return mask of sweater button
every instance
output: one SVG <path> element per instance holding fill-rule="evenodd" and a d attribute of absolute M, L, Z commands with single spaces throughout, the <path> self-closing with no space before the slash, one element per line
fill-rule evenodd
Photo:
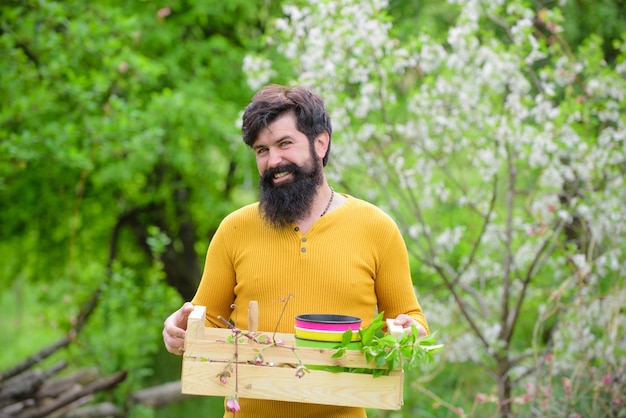
<path fill-rule="evenodd" d="M 301 252 L 304 252 L 302 253 L 306 252 L 306 248 L 304 246 L 302 249 L 301 247 Z"/>

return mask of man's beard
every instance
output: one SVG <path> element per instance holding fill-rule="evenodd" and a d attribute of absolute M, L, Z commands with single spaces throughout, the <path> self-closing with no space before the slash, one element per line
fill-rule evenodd
<path fill-rule="evenodd" d="M 298 220 L 303 219 L 310 213 L 314 199 L 317 193 L 317 187 L 323 183 L 322 165 L 313 153 L 309 166 L 302 167 L 292 164 L 267 169 L 260 180 L 260 211 L 264 219 L 272 226 L 280 228 L 290 225 Z M 274 184 L 274 175 L 281 172 L 290 172 L 292 177 L 290 181 L 283 184 Z"/>

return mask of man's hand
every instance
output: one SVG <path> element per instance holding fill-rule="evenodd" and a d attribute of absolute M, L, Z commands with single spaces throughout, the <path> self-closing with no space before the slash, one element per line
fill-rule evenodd
<path fill-rule="evenodd" d="M 428 335 L 424 327 L 408 315 L 406 314 L 401 314 L 394 320 L 394 324 L 397 325 L 402 326 L 407 332 L 411 333 L 411 325 L 415 325 L 418 331 L 418 337 L 422 337 Z"/>
<path fill-rule="evenodd" d="M 189 302 L 185 302 L 180 309 L 170 315 L 164 322 L 163 338 L 166 349 L 171 353 L 181 356 L 184 351 L 184 342 L 188 318 L 190 314 L 194 310 L 194 306 Z"/>

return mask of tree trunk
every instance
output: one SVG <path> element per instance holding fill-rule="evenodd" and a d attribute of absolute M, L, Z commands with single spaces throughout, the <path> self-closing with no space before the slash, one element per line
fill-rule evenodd
<path fill-rule="evenodd" d="M 151 407 L 158 407 L 182 400 L 188 396 L 182 394 L 181 380 L 178 380 L 138 391 L 131 394 L 131 402 Z"/>
<path fill-rule="evenodd" d="M 109 402 L 104 402 L 98 404 L 85 406 L 69 412 L 62 418 L 122 418 L 126 416 L 126 412 L 114 404 Z"/>
<path fill-rule="evenodd" d="M 499 414 L 501 418 L 513 418 L 512 404 L 512 383 L 510 377 L 511 364 L 507 356 L 497 356 L 498 380 L 498 386 Z"/>
<path fill-rule="evenodd" d="M 127 371 L 121 371 L 109 377 L 100 379 L 84 387 L 66 393 L 52 401 L 45 403 L 38 408 L 30 409 L 19 415 L 18 418 L 43 418 L 48 416 L 53 412 L 82 398 L 103 390 L 111 389 L 126 378 Z"/>

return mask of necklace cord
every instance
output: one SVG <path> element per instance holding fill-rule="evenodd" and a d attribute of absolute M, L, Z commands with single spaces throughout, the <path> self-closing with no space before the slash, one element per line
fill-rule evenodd
<path fill-rule="evenodd" d="M 329 185 L 331 191 L 331 195 L 327 205 L 326 207 L 320 216 L 321 217 L 323 217 L 328 211 L 332 203 L 334 196 L 334 189 Z"/>

